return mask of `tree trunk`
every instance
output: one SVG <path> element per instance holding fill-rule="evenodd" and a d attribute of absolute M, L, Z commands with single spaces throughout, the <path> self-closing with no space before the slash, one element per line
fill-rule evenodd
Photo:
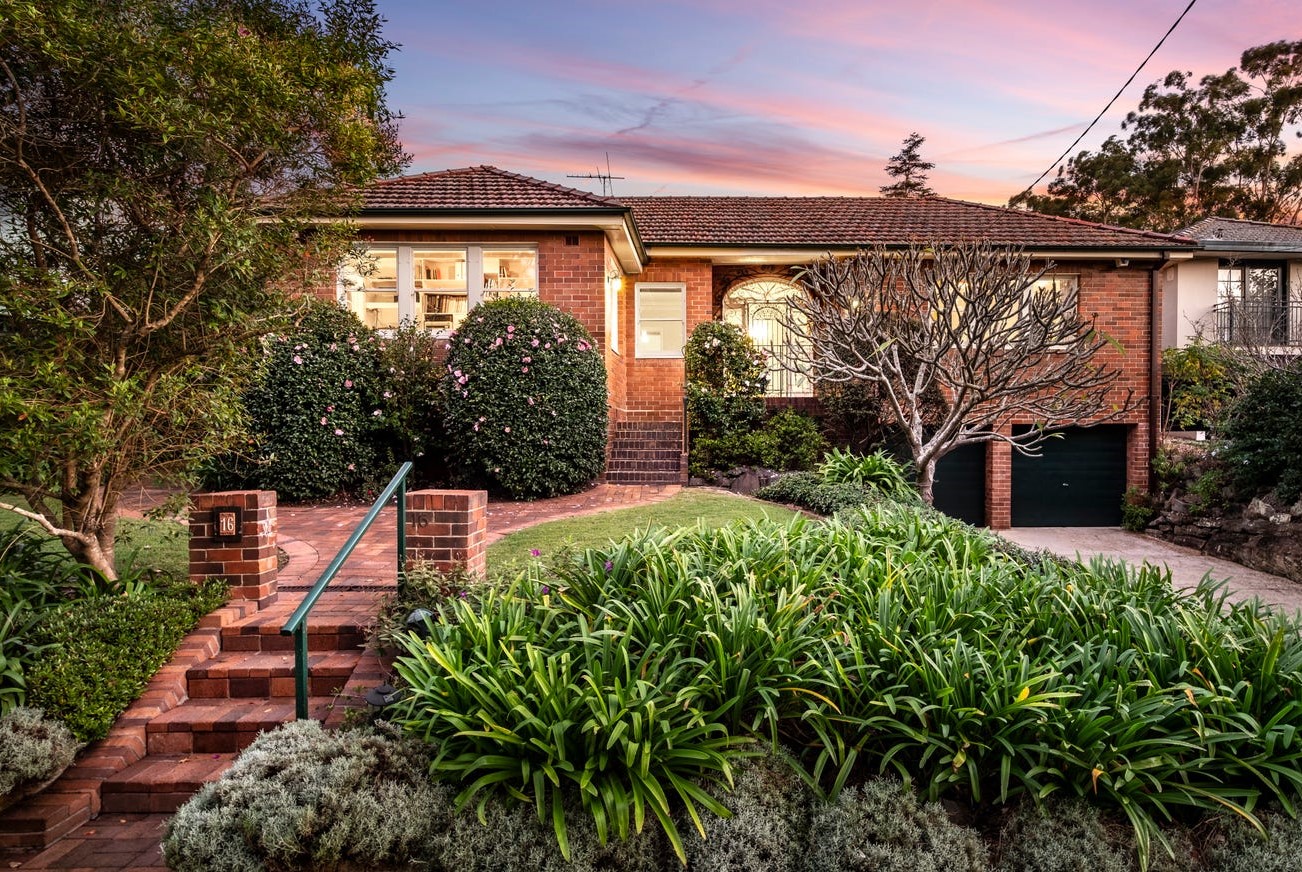
<path fill-rule="evenodd" d="M 934 457 L 918 463 L 918 471 L 916 487 L 921 498 L 929 506 L 934 504 L 934 480 L 936 461 Z"/>
<path fill-rule="evenodd" d="M 61 540 L 71 555 L 79 562 L 96 570 L 110 580 L 116 580 L 115 558 L 113 532 L 102 529 L 93 534 L 94 544 L 87 544 L 81 540 L 62 536 Z"/>

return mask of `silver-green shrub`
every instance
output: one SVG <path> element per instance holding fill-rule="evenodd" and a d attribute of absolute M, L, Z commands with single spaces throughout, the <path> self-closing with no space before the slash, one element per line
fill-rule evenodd
<path fill-rule="evenodd" d="M 1027 801 L 1009 816 L 999 837 L 997 872 L 1138 872 L 1140 866 L 1134 829 L 1121 814 L 1107 814 L 1101 809 L 1081 799 L 1047 801 L 1039 807 Z M 1188 872 L 1198 868 L 1187 831 L 1169 824 L 1161 829 L 1168 846 L 1154 845 L 1149 855 L 1148 872 Z"/>
<path fill-rule="evenodd" d="M 841 792 L 835 801 L 817 807 L 813 813 L 804 868 L 808 872 L 987 872 L 989 867 L 985 845 L 977 832 L 953 823 L 938 803 L 921 803 L 911 789 L 893 779 L 874 779 Z"/>
<path fill-rule="evenodd" d="M 1281 812 L 1271 811 L 1257 815 L 1267 831 L 1264 837 L 1245 822 L 1231 817 L 1226 821 L 1223 841 L 1207 850 L 1206 866 L 1207 872 L 1296 872 L 1302 868 L 1302 822 Z"/>
<path fill-rule="evenodd" d="M 620 872 L 658 872 L 662 870 L 681 869 L 661 828 L 649 821 L 640 834 L 631 832 L 624 842 L 612 834 L 605 845 L 601 844 L 591 817 L 583 813 L 576 803 L 570 801 L 568 833 L 571 857 L 567 862 L 558 847 L 551 820 L 540 820 L 535 805 L 518 803 L 508 804 L 494 798 L 484 808 L 485 821 L 481 822 L 473 806 L 466 809 L 452 822 L 441 858 L 443 868 L 452 872 Z"/>
<path fill-rule="evenodd" d="M 720 797 L 734 816 L 726 818 L 707 813 L 701 816 L 705 832 L 704 840 L 685 818 L 678 825 L 684 837 L 688 869 L 694 872 L 750 872 L 755 869 L 770 872 L 796 872 L 801 868 L 814 795 L 794 771 L 791 762 L 781 755 L 771 755 L 744 762 L 734 767 L 734 789 Z"/>
<path fill-rule="evenodd" d="M 26 707 L 16 707 L 0 717 L 0 805 L 6 796 L 20 789 L 55 777 L 70 765 L 80 747 L 70 731 L 62 723 L 45 717 L 41 709 Z"/>
<path fill-rule="evenodd" d="M 220 780 L 207 785 L 169 821 L 162 848 L 170 869 L 214 872 L 276 868 L 332 868 L 345 863 L 367 868 L 390 868 L 438 856 L 454 815 L 450 790 L 427 779 L 428 749 L 420 744 L 400 739 L 384 728 L 327 732 L 315 721 L 297 721 L 259 737 Z"/>

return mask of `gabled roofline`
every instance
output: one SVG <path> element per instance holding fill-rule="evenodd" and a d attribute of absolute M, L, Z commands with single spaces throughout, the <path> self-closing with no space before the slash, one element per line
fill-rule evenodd
<path fill-rule="evenodd" d="M 653 244 L 647 246 L 647 255 L 652 258 L 706 258 L 715 264 L 788 264 L 807 263 L 827 255 L 843 257 L 876 247 L 902 251 L 908 247 L 907 243 L 856 246 L 841 244 L 824 244 L 722 245 L 713 243 Z M 1094 246 L 1086 248 L 1055 247 L 1023 248 L 1032 258 L 1061 261 L 1112 260 L 1160 261 L 1192 259 L 1194 251 L 1183 245 L 1174 251 L 1158 248 L 1137 249 L 1123 246 Z"/>

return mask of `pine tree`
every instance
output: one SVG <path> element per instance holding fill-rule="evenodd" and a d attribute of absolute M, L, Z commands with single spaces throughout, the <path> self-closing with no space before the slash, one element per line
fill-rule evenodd
<path fill-rule="evenodd" d="M 935 192 L 927 185 L 927 172 L 935 167 L 935 164 L 922 159 L 919 153 L 921 145 L 925 142 L 925 138 L 914 132 L 904 139 L 901 151 L 890 159 L 885 169 L 887 174 L 897 181 L 879 189 L 884 196 L 897 198 L 935 196 Z"/>

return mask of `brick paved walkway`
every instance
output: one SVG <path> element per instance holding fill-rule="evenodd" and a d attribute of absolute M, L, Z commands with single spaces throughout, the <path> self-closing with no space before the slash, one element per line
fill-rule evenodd
<path fill-rule="evenodd" d="M 0 850 L 0 869 L 117 870 L 164 871 L 159 842 L 167 815 L 122 814 L 106 813 L 40 853 Z M 280 601 L 257 615 L 279 626 L 330 561 L 365 514 L 368 507 L 349 505 L 317 505 L 313 506 L 283 506 L 278 509 L 279 545 L 290 559 L 280 572 Z M 556 519 L 657 502 L 678 493 L 678 485 L 599 485 L 580 494 L 532 502 L 492 502 L 487 510 L 489 543 L 510 532 Z M 396 581 L 395 511 L 387 510 L 382 515 L 345 564 L 334 584 L 342 589 L 324 598 L 313 619 L 338 617 L 370 609 L 377 595 Z M 122 514 L 138 516 L 163 502 L 168 493 L 143 487 L 124 494 Z"/>

